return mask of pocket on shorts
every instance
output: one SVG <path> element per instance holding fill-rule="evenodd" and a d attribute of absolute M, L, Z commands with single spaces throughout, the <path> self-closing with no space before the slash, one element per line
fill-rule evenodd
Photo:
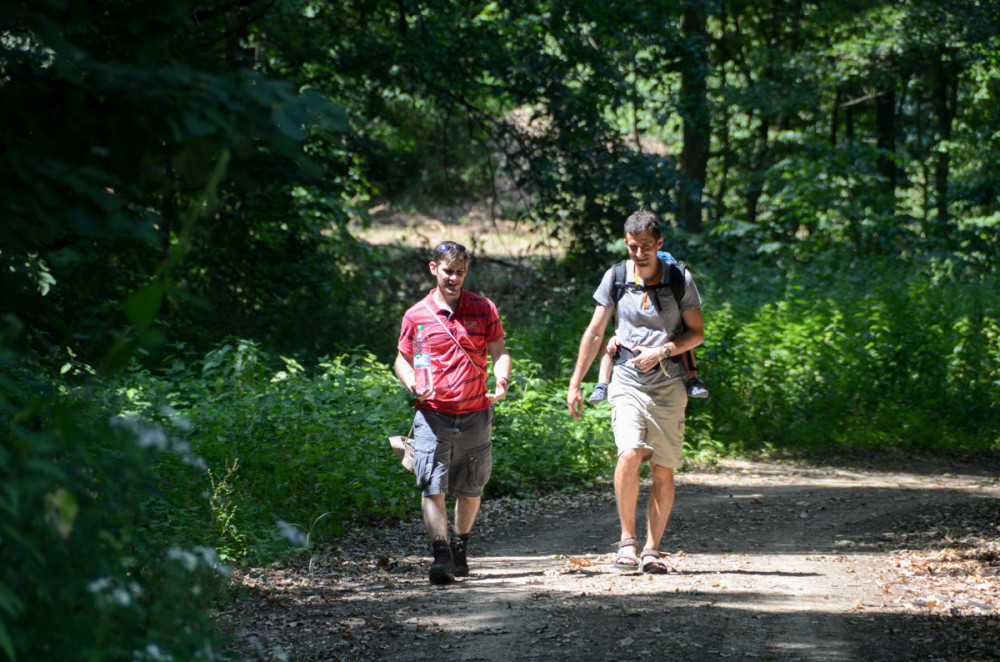
<path fill-rule="evenodd" d="M 469 457 L 470 464 L 469 469 L 469 475 L 471 480 L 481 488 L 485 486 L 491 476 L 492 466 L 492 429 L 494 421 L 494 410 L 492 407 L 487 410 L 488 415 L 487 430 L 487 439 L 489 440 L 485 452 Z"/>
<path fill-rule="evenodd" d="M 414 471 L 417 487 L 423 488 L 429 485 L 433 476 L 433 465 L 435 453 L 432 451 L 419 450 L 415 449 L 413 458 L 414 464 Z"/>
<path fill-rule="evenodd" d="M 414 471 L 417 487 L 424 488 L 433 482 L 434 465 L 437 445 L 434 439 L 433 431 L 421 412 L 417 412 L 413 422 L 414 430 Z"/>
<path fill-rule="evenodd" d="M 467 483 L 471 487 L 482 489 L 490 479 L 492 466 L 492 450 L 491 447 L 484 453 L 467 457 Z"/>

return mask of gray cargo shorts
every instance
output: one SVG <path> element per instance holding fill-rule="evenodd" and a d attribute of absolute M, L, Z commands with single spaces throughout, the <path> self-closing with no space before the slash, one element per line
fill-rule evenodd
<path fill-rule="evenodd" d="M 494 411 L 490 408 L 482 411 L 459 414 L 449 414 L 423 409 L 417 409 L 413 422 L 414 468 L 417 483 L 425 497 L 440 494 L 468 497 L 480 497 L 491 475 L 492 463 L 491 435 Z"/>

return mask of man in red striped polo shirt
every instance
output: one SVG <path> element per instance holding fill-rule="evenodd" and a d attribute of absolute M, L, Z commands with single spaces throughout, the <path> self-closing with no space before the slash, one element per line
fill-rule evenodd
<path fill-rule="evenodd" d="M 429 267 L 438 284 L 427 296 L 406 311 L 402 323 L 394 369 L 400 381 L 416 396 L 416 410 L 413 423 L 414 469 L 418 485 L 422 488 L 422 512 L 434 559 L 428 575 L 432 584 L 446 584 L 468 574 L 467 552 L 470 533 L 480 506 L 482 493 L 492 469 L 491 436 L 494 403 L 506 396 L 511 372 L 511 360 L 504 343 L 504 332 L 495 304 L 487 298 L 462 289 L 469 269 L 467 249 L 459 244 L 447 241 L 435 247 Z M 418 327 L 422 325 L 425 351 L 431 355 L 432 388 L 418 391 L 413 363 L 414 353 L 413 342 Z M 455 495 L 455 529 L 450 538 L 446 496 Z M 492 361 L 496 386 L 492 393 L 487 386 L 488 364 L 487 353 Z"/>

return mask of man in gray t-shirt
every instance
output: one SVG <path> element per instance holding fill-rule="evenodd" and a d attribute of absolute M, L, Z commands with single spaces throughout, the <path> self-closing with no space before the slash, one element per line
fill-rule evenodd
<path fill-rule="evenodd" d="M 674 339 L 680 331 L 683 313 L 700 309 L 702 302 L 690 271 L 684 269 L 685 284 L 684 295 L 678 307 L 669 286 L 644 293 L 636 288 L 629 291 L 628 287 L 617 304 L 613 297 L 614 274 L 612 268 L 607 270 L 593 297 L 597 304 L 617 312 L 615 331 L 619 346 L 629 350 L 640 346 L 659 347 Z M 664 370 L 639 371 L 630 361 L 619 362 L 615 370 L 617 382 L 637 387 L 654 386 L 685 376 L 685 370 L 676 356 L 674 360 L 663 362 Z M 630 258 L 625 265 L 626 285 L 636 284 L 636 263 Z M 658 296 L 658 302 L 652 302 L 650 296 Z"/>
<path fill-rule="evenodd" d="M 685 272 L 686 288 L 679 307 L 666 284 L 670 280 L 656 253 L 662 245 L 659 219 L 651 212 L 642 209 L 627 218 L 624 229 L 630 259 L 626 266 L 628 285 L 619 301 L 613 300 L 613 270 L 608 269 L 594 295 L 596 305 L 592 319 L 582 336 L 575 368 L 569 384 L 567 403 L 573 417 L 579 418 L 583 405 L 582 381 L 602 346 L 606 325 L 614 318 L 616 335 L 627 358 L 616 366 L 609 389 L 613 428 L 618 455 L 614 479 L 621 529 L 614 566 L 626 571 L 666 572 L 658 547 L 672 508 L 674 496 L 674 471 L 680 468 L 687 396 L 681 377 L 685 374 L 679 362 L 669 360 L 702 344 L 704 333 L 700 296 L 690 273 Z M 642 553 L 636 556 L 636 508 L 639 489 L 639 467 L 649 460 L 653 482 L 649 498 L 646 538 Z"/>

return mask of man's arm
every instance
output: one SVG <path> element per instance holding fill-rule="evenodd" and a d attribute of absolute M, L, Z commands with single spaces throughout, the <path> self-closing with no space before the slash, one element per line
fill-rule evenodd
<path fill-rule="evenodd" d="M 704 340 L 704 323 L 701 308 L 685 311 L 682 315 L 685 327 L 685 331 L 674 340 L 666 343 L 665 350 L 669 350 L 670 355 L 680 355 L 702 344 Z"/>
<path fill-rule="evenodd" d="M 495 393 L 487 393 L 486 396 L 490 402 L 495 402 L 504 398 L 509 388 L 511 373 L 511 357 L 506 349 L 503 337 L 487 344 L 487 348 L 490 354 L 493 365 L 493 372 L 496 382 L 496 389 Z"/>
<path fill-rule="evenodd" d="M 704 326 L 703 317 L 700 309 L 685 311 L 682 315 L 685 327 L 685 331 L 676 338 L 661 346 L 640 346 L 633 349 L 638 355 L 631 360 L 638 370 L 644 372 L 654 369 L 659 363 L 661 359 L 671 356 L 678 356 L 702 344 L 704 337 Z"/>
<path fill-rule="evenodd" d="M 572 415 L 578 419 L 582 411 L 583 399 L 581 384 L 603 342 L 605 329 L 612 316 L 612 309 L 597 304 L 591 320 L 581 338 L 577 359 L 573 374 L 570 380 L 567 396 L 567 405 Z"/>

